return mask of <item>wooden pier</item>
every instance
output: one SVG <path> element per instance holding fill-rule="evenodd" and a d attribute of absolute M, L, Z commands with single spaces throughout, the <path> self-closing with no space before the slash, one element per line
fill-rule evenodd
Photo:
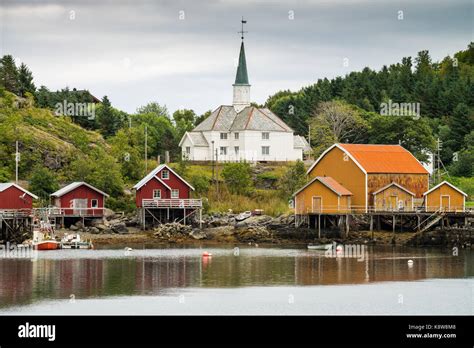
<path fill-rule="evenodd" d="M 142 206 L 139 210 L 139 217 L 143 229 L 145 229 L 149 226 L 153 226 L 168 222 L 176 222 L 186 224 L 192 221 L 193 219 L 198 221 L 200 228 L 202 227 L 202 199 L 142 199 Z"/>
<path fill-rule="evenodd" d="M 26 239 L 32 237 L 32 221 L 33 217 L 32 214 L 32 210 L 28 209 L 23 210 L 0 210 L 0 241 L 6 242 L 21 243 Z"/>
<path fill-rule="evenodd" d="M 366 212 L 356 210 L 351 212 L 331 213 L 327 213 L 309 212 L 305 214 L 295 215 L 295 227 L 302 227 L 315 228 L 318 232 L 318 238 L 321 238 L 321 232 L 330 229 L 338 229 L 342 236 L 347 236 L 351 228 L 351 224 L 355 221 L 360 225 L 365 225 L 370 232 L 385 230 L 390 231 L 394 234 L 398 231 L 407 232 L 412 232 L 421 234 L 437 227 L 450 227 L 454 225 L 464 228 L 474 227 L 474 210 L 454 211 L 448 211 L 438 210 L 433 212 L 419 211 L 380 211 L 370 210 Z"/>

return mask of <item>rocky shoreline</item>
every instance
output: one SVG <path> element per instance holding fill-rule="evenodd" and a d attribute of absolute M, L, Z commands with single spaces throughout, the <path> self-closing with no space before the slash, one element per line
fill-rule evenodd
<path fill-rule="evenodd" d="M 177 223 L 162 224 L 151 230 L 144 231 L 139 228 L 138 220 L 134 217 L 118 216 L 111 213 L 103 220 L 93 220 L 90 226 L 84 226 L 79 222 L 67 229 L 59 230 L 57 235 L 79 232 L 83 239 L 91 239 L 95 245 L 118 245 L 134 243 L 153 244 L 227 244 L 272 245 L 320 243 L 328 243 L 332 242 L 374 245 L 444 246 L 455 245 L 463 247 L 471 247 L 474 235 L 472 229 L 454 229 L 434 230 L 419 236 L 412 232 L 398 232 L 394 234 L 388 231 L 351 231 L 347 236 L 341 237 L 340 231 L 334 230 L 324 231 L 324 238 L 318 239 L 316 229 L 300 228 L 294 228 L 294 215 L 282 215 L 278 217 L 263 215 L 252 216 L 242 221 L 238 221 L 235 214 L 228 213 L 207 215 L 203 216 L 202 229 L 194 225 L 184 225 Z"/>

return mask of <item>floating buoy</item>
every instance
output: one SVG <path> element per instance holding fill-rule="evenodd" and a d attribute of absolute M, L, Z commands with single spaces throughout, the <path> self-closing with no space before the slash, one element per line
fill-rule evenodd
<path fill-rule="evenodd" d="M 133 249 L 129 247 L 125 247 L 124 250 L 127 251 L 132 251 Z"/>
<path fill-rule="evenodd" d="M 212 255 L 212 254 L 206 251 L 201 255 L 204 257 L 211 257 Z"/>
<path fill-rule="evenodd" d="M 414 263 L 413 260 L 408 260 L 408 266 L 411 266 L 409 267 L 413 266 Z"/>

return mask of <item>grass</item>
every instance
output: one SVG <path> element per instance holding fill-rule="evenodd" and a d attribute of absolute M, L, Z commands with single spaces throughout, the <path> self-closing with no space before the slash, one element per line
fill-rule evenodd
<path fill-rule="evenodd" d="M 474 208 L 474 201 L 466 201 L 466 202 L 465 206 L 470 208 Z"/>
<path fill-rule="evenodd" d="M 262 209 L 264 214 L 272 216 L 278 216 L 282 214 L 290 212 L 288 201 L 282 197 L 279 191 L 275 190 L 254 190 L 250 196 L 231 194 L 223 184 L 217 193 L 216 187 L 212 187 L 207 194 L 208 202 L 208 207 L 207 212 L 211 213 L 218 212 L 226 212 L 230 210 L 235 213 L 239 213 L 244 211 L 258 209 Z"/>

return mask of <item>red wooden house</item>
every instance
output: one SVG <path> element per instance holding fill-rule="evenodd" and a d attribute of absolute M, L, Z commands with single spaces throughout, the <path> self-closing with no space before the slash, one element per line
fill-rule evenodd
<path fill-rule="evenodd" d="M 59 209 L 57 215 L 75 217 L 102 217 L 104 213 L 105 198 L 110 196 L 109 195 L 87 183 L 83 182 L 74 182 L 51 194 L 52 204 L 55 207 Z"/>
<path fill-rule="evenodd" d="M 38 197 L 25 189 L 14 183 L 0 183 L 0 210 L 22 210 L 31 211 L 32 207 L 33 199 L 38 199 Z"/>
<path fill-rule="evenodd" d="M 145 227 L 147 220 L 151 220 L 154 224 L 172 220 L 184 221 L 197 211 L 201 212 L 202 202 L 200 199 L 195 199 L 191 198 L 191 193 L 194 189 L 191 185 L 174 171 L 167 164 L 163 164 L 158 166 L 133 187 L 136 191 L 136 205 L 140 212 L 142 224 Z"/>

